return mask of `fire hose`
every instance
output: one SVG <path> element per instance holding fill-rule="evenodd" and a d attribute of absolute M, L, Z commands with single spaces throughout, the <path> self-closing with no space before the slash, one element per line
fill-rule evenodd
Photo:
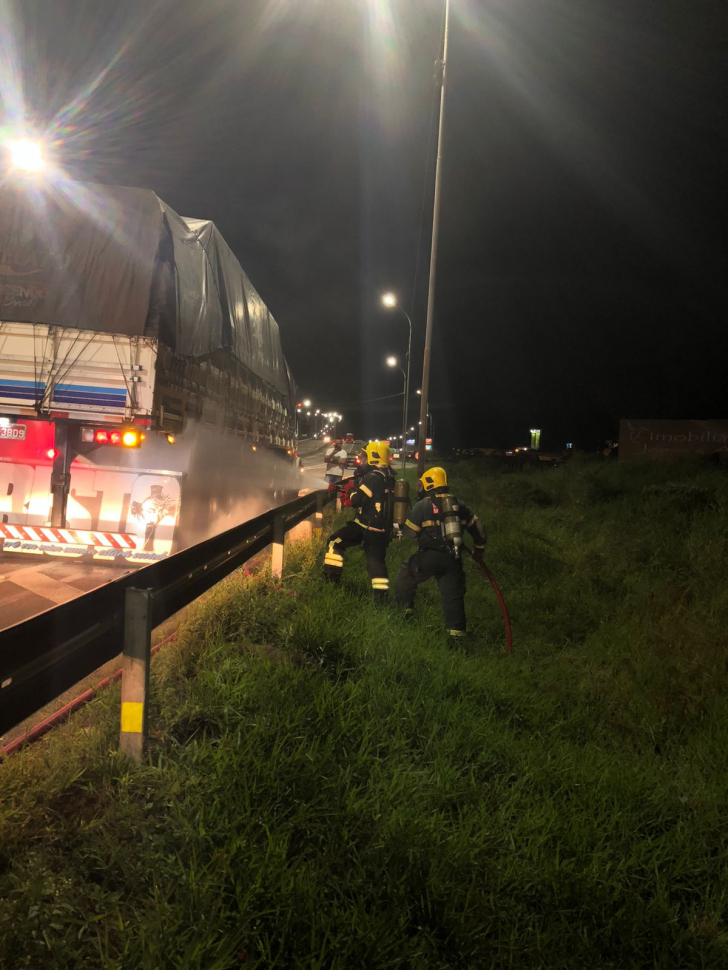
<path fill-rule="evenodd" d="M 505 602 L 501 591 L 492 573 L 485 563 L 480 559 L 476 559 L 471 548 L 464 544 L 462 547 L 467 551 L 475 563 L 481 570 L 489 580 L 498 599 L 502 613 L 505 627 L 507 644 L 506 648 L 508 653 L 512 653 L 512 636 L 510 622 Z"/>

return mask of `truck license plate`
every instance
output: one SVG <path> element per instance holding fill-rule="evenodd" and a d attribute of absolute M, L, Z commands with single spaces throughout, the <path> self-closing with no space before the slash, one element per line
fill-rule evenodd
<path fill-rule="evenodd" d="M 26 439 L 27 426 L 23 424 L 18 425 L 0 426 L 0 439 L 7 439 L 21 441 Z"/>

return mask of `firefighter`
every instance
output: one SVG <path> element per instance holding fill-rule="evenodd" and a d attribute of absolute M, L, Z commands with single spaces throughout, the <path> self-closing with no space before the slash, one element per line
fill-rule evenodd
<path fill-rule="evenodd" d="M 437 582 L 448 633 L 453 638 L 466 637 L 466 621 L 464 605 L 466 582 L 461 556 L 463 529 L 473 538 L 473 555 L 481 562 L 486 542 L 485 532 L 477 516 L 448 491 L 446 471 L 438 466 L 427 470 L 419 481 L 421 492 L 405 523 L 405 534 L 417 536 L 418 552 L 402 565 L 395 581 L 395 597 L 397 604 L 405 609 L 405 614 L 411 616 L 414 608 L 417 586 L 434 576 Z"/>
<path fill-rule="evenodd" d="M 370 578 L 375 603 L 381 604 L 386 601 L 389 588 L 389 581 L 386 563 L 386 552 L 391 536 L 391 497 L 394 485 L 394 476 L 390 468 L 391 452 L 388 442 L 373 441 L 366 448 L 367 466 L 349 495 L 350 503 L 356 510 L 355 517 L 327 539 L 323 570 L 325 578 L 336 583 L 341 579 L 344 560 L 343 553 L 346 549 L 360 544 L 364 553 L 367 572 Z"/>

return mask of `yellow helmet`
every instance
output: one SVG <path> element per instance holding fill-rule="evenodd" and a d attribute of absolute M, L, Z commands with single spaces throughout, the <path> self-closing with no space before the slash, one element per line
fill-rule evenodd
<path fill-rule="evenodd" d="M 367 458 L 368 464 L 377 467 L 386 467 L 390 465 L 392 456 L 388 441 L 373 441 L 366 446 L 365 451 Z"/>
<path fill-rule="evenodd" d="M 423 490 L 427 492 L 438 488 L 447 486 L 447 476 L 445 470 L 440 467 L 434 467 L 425 471 L 423 475 L 419 480 L 422 485 Z"/>

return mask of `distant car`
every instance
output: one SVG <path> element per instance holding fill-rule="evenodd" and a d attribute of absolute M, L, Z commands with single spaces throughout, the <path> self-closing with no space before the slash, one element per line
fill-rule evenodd
<path fill-rule="evenodd" d="M 362 454 L 358 452 L 351 452 L 349 455 L 346 466 L 348 468 L 356 468 L 361 466 L 364 460 Z"/>
<path fill-rule="evenodd" d="M 344 440 L 345 443 L 354 443 L 355 439 L 353 433 L 346 433 Z"/>

